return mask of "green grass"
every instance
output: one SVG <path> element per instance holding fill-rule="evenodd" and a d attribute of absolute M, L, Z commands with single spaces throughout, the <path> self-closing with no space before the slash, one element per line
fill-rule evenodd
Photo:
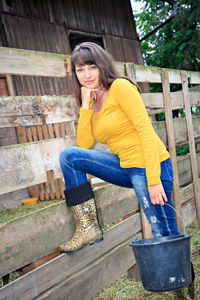
<path fill-rule="evenodd" d="M 25 215 L 33 212 L 40 209 L 56 203 L 58 203 L 62 200 L 52 200 L 48 201 L 41 201 L 37 203 L 39 204 L 33 205 L 22 205 L 15 208 L 5 209 L 7 210 L 0 211 L 0 223 L 2 223 L 7 222 L 11 220 Z"/>
<path fill-rule="evenodd" d="M 104 289 L 94 297 L 93 296 L 92 300 L 113 300 L 122 299 L 127 300 L 132 299 L 141 300 L 145 299 L 150 300 L 168 300 L 173 299 L 173 292 L 154 293 L 146 291 L 143 287 L 141 281 L 136 282 L 135 279 L 129 279 L 126 272 L 124 274 Z M 195 288 L 196 296 L 195 300 L 200 300 L 200 235 L 199 230 L 197 225 L 197 221 L 193 222 L 187 229 L 187 233 L 192 234 L 191 245 L 191 256 L 195 271 Z"/>

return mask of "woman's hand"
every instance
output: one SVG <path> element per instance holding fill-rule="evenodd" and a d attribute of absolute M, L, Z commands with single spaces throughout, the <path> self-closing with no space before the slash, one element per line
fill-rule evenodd
<path fill-rule="evenodd" d="M 92 100 L 92 99 L 96 99 L 96 92 L 100 91 L 97 89 L 89 89 L 85 87 L 82 86 L 81 89 L 82 106 L 82 108 L 89 110 L 90 108 L 90 104 Z"/>
<path fill-rule="evenodd" d="M 162 204 L 160 205 L 164 206 L 164 201 L 167 202 L 168 202 L 167 196 L 166 195 L 162 184 L 160 183 L 161 184 L 149 185 L 148 188 L 151 201 L 152 204 Z"/>

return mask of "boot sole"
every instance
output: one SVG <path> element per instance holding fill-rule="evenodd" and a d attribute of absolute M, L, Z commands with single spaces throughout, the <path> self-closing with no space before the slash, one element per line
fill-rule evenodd
<path fill-rule="evenodd" d="M 83 248 L 84 246 L 88 245 L 92 245 L 100 242 L 104 240 L 104 239 L 103 237 L 99 237 L 95 239 L 86 243 L 81 245 L 81 246 L 73 250 L 59 250 L 61 254 L 62 253 L 71 253 L 76 252 Z"/>

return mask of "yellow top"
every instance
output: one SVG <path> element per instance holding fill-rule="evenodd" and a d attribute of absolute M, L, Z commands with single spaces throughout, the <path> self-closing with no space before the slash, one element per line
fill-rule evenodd
<path fill-rule="evenodd" d="M 160 163 L 170 157 L 169 154 L 164 145 L 154 130 L 139 92 L 138 92 L 137 88 L 126 79 L 122 78 L 118 78 L 112 83 L 106 99 L 101 109 L 98 113 L 94 113 L 93 109 L 88 110 L 81 108 L 77 132 L 77 142 L 78 146 L 87 149 L 91 148 L 93 145 L 95 140 L 100 143 L 107 144 L 112 152 L 120 157 L 120 166 L 123 168 L 132 168 L 130 167 L 146 168 L 146 172 L 148 185 L 151 185 L 160 183 Z"/>

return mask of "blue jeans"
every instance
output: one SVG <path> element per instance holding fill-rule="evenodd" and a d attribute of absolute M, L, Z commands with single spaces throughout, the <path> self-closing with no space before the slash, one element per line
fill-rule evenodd
<path fill-rule="evenodd" d="M 60 158 L 60 164 L 64 176 L 66 189 L 70 189 L 74 187 L 78 186 L 87 182 L 86 173 L 90 174 L 112 184 L 127 188 L 134 188 L 138 200 L 143 210 L 151 204 L 148 188 L 145 168 L 124 168 L 120 167 L 119 157 L 115 154 L 94 150 L 89 150 L 76 147 L 69 147 L 62 151 Z M 173 209 L 166 205 L 162 206 L 157 204 L 151 206 L 144 211 L 151 226 L 154 237 L 162 236 L 175 235 L 179 235 Z M 161 163 L 161 179 L 169 204 L 173 206 L 172 199 L 173 171 L 170 157 Z"/>

